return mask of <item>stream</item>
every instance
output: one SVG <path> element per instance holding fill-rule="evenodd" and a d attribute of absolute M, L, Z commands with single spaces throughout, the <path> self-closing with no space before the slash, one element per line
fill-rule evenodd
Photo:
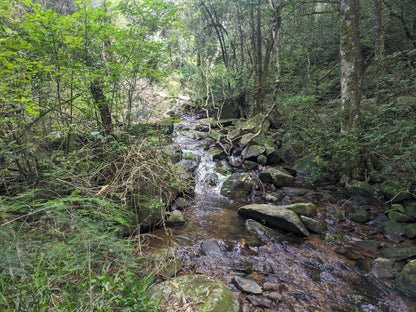
<path fill-rule="evenodd" d="M 191 153 L 197 156 L 195 195 L 184 212 L 186 220 L 185 225 L 169 229 L 169 240 L 163 228 L 150 233 L 158 239 L 151 239 L 148 243 L 151 249 L 159 249 L 173 246 L 176 256 L 183 260 L 182 270 L 177 274 L 201 274 L 213 277 L 222 281 L 235 293 L 240 302 L 242 311 L 303 311 L 351 311 L 377 312 L 381 311 L 408 312 L 416 311 L 416 303 L 396 292 L 392 286 L 392 280 L 381 281 L 367 273 L 368 262 L 380 256 L 380 247 L 366 247 L 362 242 L 370 239 L 379 242 L 381 247 L 384 243 L 383 236 L 373 231 L 370 225 L 354 224 L 347 219 L 341 222 L 333 222 L 326 212 L 330 209 L 344 209 L 348 202 L 340 200 L 334 187 L 326 188 L 332 191 L 337 201 L 330 202 L 296 196 L 290 197 L 291 201 L 313 202 L 318 208 L 318 219 L 327 220 L 328 230 L 325 234 L 300 237 L 285 233 L 279 233 L 270 239 L 251 236 L 245 229 L 245 219 L 237 214 L 238 207 L 249 203 L 230 200 L 220 195 L 221 186 L 226 176 L 215 172 L 216 164 L 207 150 L 211 142 L 206 137 L 206 132 L 200 132 L 199 122 L 191 118 L 183 118 L 175 128 L 176 136 L 173 143 L 179 146 L 184 154 Z M 234 284 L 232 280 L 234 276 L 248 276 L 264 287 L 264 293 L 260 296 L 249 296 L 241 292 Z M 375 215 L 383 207 L 371 206 Z M 305 186 L 299 182 L 299 187 Z"/>

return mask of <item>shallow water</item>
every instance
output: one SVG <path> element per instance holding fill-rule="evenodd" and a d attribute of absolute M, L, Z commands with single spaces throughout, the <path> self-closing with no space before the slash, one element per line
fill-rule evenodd
<path fill-rule="evenodd" d="M 341 232 L 345 233 L 344 242 L 327 242 L 317 235 L 302 238 L 283 233 L 273 239 L 259 241 L 247 233 L 244 228 L 244 219 L 238 215 L 237 210 L 243 203 L 231 201 L 218 194 L 224 177 L 214 171 L 215 164 L 204 150 L 202 142 L 193 130 L 183 130 L 183 128 L 193 128 L 191 120 L 186 120 L 177 131 L 181 134 L 175 141 L 186 153 L 194 153 L 202 158 L 196 173 L 197 182 L 194 198 L 185 212 L 186 225 L 169 230 L 169 244 L 174 247 L 184 263 L 182 273 L 187 274 L 196 273 L 211 276 L 222 280 L 239 298 L 241 303 L 252 311 L 320 311 L 409 312 L 416 311 L 416 303 L 403 297 L 393 290 L 389 282 L 383 282 L 371 277 L 365 272 L 358 269 L 354 262 L 343 257 L 335 252 L 336 248 L 350 241 L 358 241 L 362 239 L 359 231 L 352 229 L 345 231 L 349 224 L 335 224 L 330 227 L 328 232 L 335 234 Z M 247 297 L 234 286 L 231 279 L 237 275 L 248 275 L 261 285 L 268 282 L 278 285 L 278 298 L 271 301 L 271 307 L 255 308 L 248 302 Z M 203 240 L 215 240 L 221 248 L 221 254 L 206 256 L 201 251 L 200 245 Z M 167 245 L 166 233 L 163 229 L 151 233 L 161 238 L 150 242 L 152 248 L 161 248 Z M 202 182 L 205 175 L 217 174 L 218 182 L 214 187 Z M 318 218 L 325 219 L 324 212 L 329 203 L 314 202 L 318 207 Z M 361 250 L 367 257 L 369 251 Z M 370 257 L 377 257 L 376 252 Z"/>

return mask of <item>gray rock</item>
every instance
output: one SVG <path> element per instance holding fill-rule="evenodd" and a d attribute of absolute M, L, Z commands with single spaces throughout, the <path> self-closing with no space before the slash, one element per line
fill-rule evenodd
<path fill-rule="evenodd" d="M 232 198 L 237 199 L 244 199 L 248 197 L 251 193 L 254 183 L 252 179 L 248 173 L 233 173 L 223 184 L 221 190 L 221 195 Z"/>
<path fill-rule="evenodd" d="M 193 311 L 198 312 L 210 312 L 214 311 L 219 312 L 240 312 L 240 306 L 237 298 L 222 282 L 206 276 L 200 275 L 185 275 L 151 286 L 148 291 L 148 296 L 154 298 L 171 303 L 171 305 L 183 307 L 183 298 L 197 301 L 199 303 Z"/>
<path fill-rule="evenodd" d="M 395 261 L 400 261 L 408 259 L 413 257 L 416 256 L 416 247 L 388 247 L 383 250 L 383 256 L 386 258 L 391 259 Z"/>
<path fill-rule="evenodd" d="M 395 288 L 404 294 L 414 299 L 415 301 L 416 297 L 416 260 L 413 260 L 408 263 L 405 266 L 400 273 L 398 277 L 395 282 Z"/>
<path fill-rule="evenodd" d="M 269 169 L 264 170 L 259 173 L 258 174 L 259 179 L 264 183 L 273 183 L 276 187 L 280 187 L 289 186 L 293 185 L 295 180 L 293 176 L 286 172 L 285 170 L 281 169 L 271 168 L 267 168 Z"/>
<path fill-rule="evenodd" d="M 382 225 L 383 232 L 385 235 L 389 235 L 393 234 L 394 235 L 401 236 L 405 234 L 405 227 L 401 224 L 395 221 L 392 221 L 391 220 L 384 222 Z"/>
<path fill-rule="evenodd" d="M 188 202 L 185 198 L 181 197 L 178 197 L 174 202 L 174 204 L 178 209 L 183 210 L 188 206 Z"/>
<path fill-rule="evenodd" d="M 262 289 L 254 280 L 250 278 L 246 278 L 238 276 L 233 277 L 233 282 L 238 289 L 246 293 L 253 294 L 261 294 L 263 293 Z"/>
<path fill-rule="evenodd" d="M 280 206 L 260 204 L 255 204 L 251 205 L 247 205 L 239 208 L 238 213 L 245 217 L 251 218 L 255 220 L 260 221 L 264 220 L 268 224 L 284 230 L 292 232 L 298 235 L 305 236 L 309 236 L 309 233 L 302 222 L 294 211 L 284 208 L 287 206 Z"/>
<path fill-rule="evenodd" d="M 268 160 L 267 157 L 268 156 L 263 155 L 259 155 L 257 158 L 257 163 L 263 166 L 265 166 L 266 165 Z"/>
<path fill-rule="evenodd" d="M 370 274 L 375 277 L 381 279 L 388 279 L 394 277 L 395 272 L 393 267 L 394 263 L 392 260 L 383 258 L 377 258 L 372 262 Z"/>
<path fill-rule="evenodd" d="M 314 193 L 314 191 L 309 189 L 304 188 L 286 187 L 282 187 L 282 190 L 285 195 L 292 196 L 303 196 L 312 193 Z"/>
<path fill-rule="evenodd" d="M 256 162 L 245 160 L 243 164 L 244 168 L 247 170 L 257 170 L 258 168 L 258 164 Z"/>
<path fill-rule="evenodd" d="M 253 306 L 261 308 L 271 308 L 272 306 L 272 301 L 269 299 L 265 297 L 259 297 L 251 295 L 250 294 L 247 298 Z"/>
<path fill-rule="evenodd" d="M 407 206 L 406 205 L 405 212 L 412 220 L 416 220 L 416 203 L 413 203 L 411 204 Z"/>
<path fill-rule="evenodd" d="M 185 220 L 184 216 L 182 212 L 178 210 L 175 210 L 171 212 L 165 223 L 166 223 L 167 226 L 171 227 L 180 226 L 185 224 Z"/>
<path fill-rule="evenodd" d="M 407 215 L 404 213 L 403 213 L 396 211 L 389 211 L 388 213 L 388 217 L 391 221 L 402 222 L 407 222 L 411 220 L 411 218 Z"/>
<path fill-rule="evenodd" d="M 405 233 L 406 237 L 410 239 L 415 238 L 416 236 L 416 223 L 414 223 L 407 226 Z"/>
<path fill-rule="evenodd" d="M 369 221 L 369 217 L 368 212 L 365 208 L 361 207 L 360 206 L 357 210 L 353 211 L 353 212 L 351 215 L 351 220 L 358 223 L 364 223 L 368 221 Z"/>
<path fill-rule="evenodd" d="M 374 197 L 377 191 L 375 187 L 365 182 L 355 180 L 351 180 L 349 184 L 346 185 L 346 189 L 349 194 L 354 196 L 355 195 L 359 195 L 369 197 Z"/>
<path fill-rule="evenodd" d="M 316 206 L 312 203 L 296 203 L 294 204 L 282 206 L 281 207 L 288 209 L 289 209 L 295 212 L 299 215 L 305 216 L 309 217 L 316 216 L 317 212 L 317 210 Z"/>
<path fill-rule="evenodd" d="M 305 216 L 300 216 L 301 219 L 307 229 L 315 233 L 319 234 L 323 233 L 327 231 L 327 226 L 324 222 L 310 218 Z"/>
<path fill-rule="evenodd" d="M 242 155 L 245 155 L 245 158 L 248 159 L 262 155 L 265 151 L 265 147 L 257 145 L 249 145 L 248 149 L 247 151 L 247 147 L 242 151 Z"/>
<path fill-rule="evenodd" d="M 345 211 L 343 208 L 336 206 L 332 206 L 326 209 L 326 215 L 336 222 L 341 222 L 345 221 Z"/>
<path fill-rule="evenodd" d="M 247 219 L 245 223 L 245 227 L 246 231 L 250 233 L 252 235 L 260 239 L 269 239 L 273 237 L 278 235 L 278 233 L 272 229 L 267 227 L 256 221 L 251 219 Z"/>
<path fill-rule="evenodd" d="M 376 241 L 370 240 L 363 240 L 359 241 L 356 241 L 351 244 L 361 249 L 363 249 L 371 251 L 377 251 L 380 247 L 380 243 Z"/>
<path fill-rule="evenodd" d="M 200 248 L 203 255 L 208 256 L 218 256 L 222 254 L 221 248 L 220 247 L 217 241 L 213 240 L 207 240 L 202 242 Z"/>

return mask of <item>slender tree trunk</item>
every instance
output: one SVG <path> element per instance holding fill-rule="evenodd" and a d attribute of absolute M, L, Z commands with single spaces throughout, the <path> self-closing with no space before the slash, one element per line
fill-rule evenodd
<path fill-rule="evenodd" d="M 97 78 L 96 80 L 95 80 L 91 83 L 90 87 L 90 91 L 100 114 L 101 121 L 103 128 L 104 128 L 107 135 L 111 133 L 113 131 L 113 127 L 112 122 L 110 110 L 107 100 L 104 93 L 103 87 L 101 83 Z"/>
<path fill-rule="evenodd" d="M 384 59 L 384 24 L 383 5 L 383 1 L 381 0 L 374 0 L 375 8 L 375 35 L 376 33 L 375 42 L 375 50 L 376 60 L 378 64 L 382 64 Z"/>
<path fill-rule="evenodd" d="M 361 89 L 363 74 L 363 59 L 360 46 L 359 23 L 359 0 L 341 0 L 341 20 L 340 27 L 341 34 L 340 38 L 341 74 L 341 132 L 352 132 L 360 128 L 360 111 Z"/>
<path fill-rule="evenodd" d="M 357 146 L 359 141 L 361 88 L 363 76 L 363 59 L 360 45 L 359 22 L 360 15 L 359 4 L 359 0 L 341 0 L 340 40 L 340 53 L 341 65 L 340 63 L 341 77 L 341 132 L 346 135 L 345 139 L 349 144 L 349 150 L 344 151 L 345 164 L 344 177 L 347 181 L 352 178 L 359 178 L 361 170 L 360 165 L 360 152 Z"/>

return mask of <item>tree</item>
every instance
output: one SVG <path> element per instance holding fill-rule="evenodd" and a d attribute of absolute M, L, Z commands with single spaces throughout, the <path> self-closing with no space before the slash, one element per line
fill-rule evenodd
<path fill-rule="evenodd" d="M 340 60 L 341 82 L 341 132 L 345 133 L 353 143 L 358 141 L 358 137 L 360 128 L 360 113 L 361 89 L 363 77 L 363 59 L 360 44 L 359 24 L 360 18 L 360 13 L 359 0 L 341 0 L 340 31 Z M 359 160 L 359 156 L 356 152 L 347 162 L 346 166 L 347 176 L 352 177 L 357 175 Z"/>

